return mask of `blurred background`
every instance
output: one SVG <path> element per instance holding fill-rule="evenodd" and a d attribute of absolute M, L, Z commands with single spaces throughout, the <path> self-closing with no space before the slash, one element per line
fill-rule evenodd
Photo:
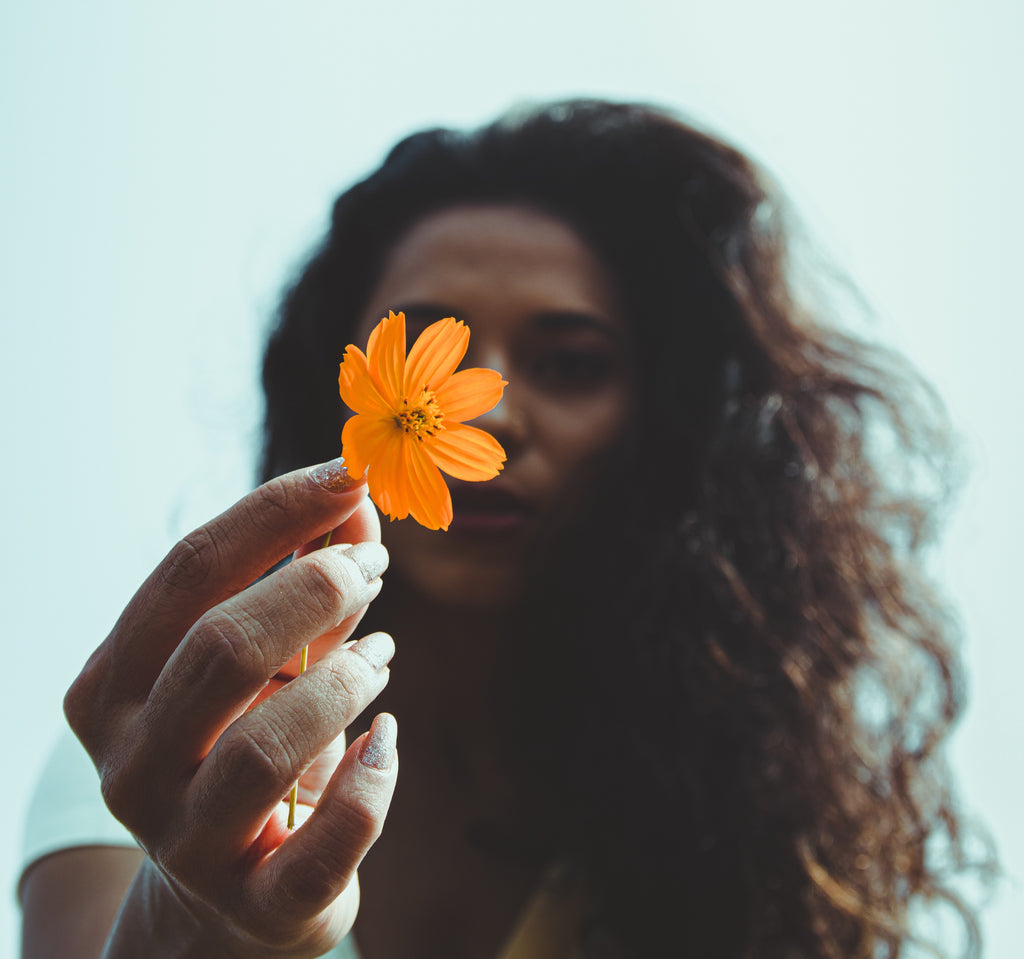
<path fill-rule="evenodd" d="M 772 172 L 792 199 L 818 249 L 853 279 L 872 312 L 856 329 L 906 352 L 945 397 L 970 471 L 933 566 L 959 607 L 970 688 L 969 708 L 950 745 L 965 806 L 995 837 L 1006 874 L 982 914 L 989 957 L 1018 955 L 1024 901 L 1020 679 L 1024 666 L 1015 602 L 1022 520 L 1020 363 L 1024 137 L 1024 7 L 1014 0 L 707 0 L 702 4 L 654 0 L 598 5 L 580 0 L 527 0 L 498 6 L 468 0 L 392 3 L 231 0 L 153 4 L 116 0 L 0 6 L 0 429 L 3 548 L 3 767 L 8 820 L 0 835 L 0 954 L 17 952 L 16 869 L 29 790 L 62 724 L 62 693 L 143 578 L 177 538 L 251 488 L 261 412 L 257 367 L 262 338 L 282 286 L 324 230 L 332 196 L 379 161 L 395 139 L 422 126 L 477 124 L 518 102 L 584 94 L 645 100 L 672 107 L 743 148 Z"/>

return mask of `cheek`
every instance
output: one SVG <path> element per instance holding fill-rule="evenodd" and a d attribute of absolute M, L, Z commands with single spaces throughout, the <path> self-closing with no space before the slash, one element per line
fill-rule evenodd
<path fill-rule="evenodd" d="M 575 477 L 578 470 L 585 467 L 620 448 L 630 415 L 630 396 L 626 393 L 611 395 L 589 403 L 552 409 L 545 418 L 545 434 L 549 460 L 557 472 L 566 478 Z"/>

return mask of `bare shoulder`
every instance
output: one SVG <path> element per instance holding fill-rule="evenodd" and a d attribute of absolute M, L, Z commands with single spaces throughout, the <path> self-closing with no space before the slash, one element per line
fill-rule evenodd
<path fill-rule="evenodd" d="M 129 847 L 103 846 L 87 846 L 66 849 L 46 856 L 29 867 L 21 881 L 19 895 L 23 915 L 22 938 L 22 959 L 94 959 L 99 956 L 121 902 L 144 858 L 141 850 Z"/>

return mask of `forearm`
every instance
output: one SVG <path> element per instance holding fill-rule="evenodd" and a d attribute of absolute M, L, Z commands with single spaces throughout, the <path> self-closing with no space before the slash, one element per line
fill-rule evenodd
<path fill-rule="evenodd" d="M 58 851 L 33 864 L 24 876 L 19 893 L 23 915 L 21 959 L 99 959 L 120 906 L 144 858 L 138 848 L 106 846 L 81 846 Z"/>

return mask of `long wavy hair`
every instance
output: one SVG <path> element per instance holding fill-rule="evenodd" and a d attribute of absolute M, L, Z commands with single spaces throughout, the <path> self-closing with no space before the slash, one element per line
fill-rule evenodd
<path fill-rule="evenodd" d="M 965 954 L 978 952 L 977 927 L 952 885 L 966 861 L 960 824 L 939 747 L 963 705 L 951 618 L 920 570 L 951 470 L 941 406 L 897 357 L 845 335 L 793 294 L 783 207 L 767 179 L 744 155 L 659 109 L 587 100 L 517 111 L 473 133 L 428 130 L 401 141 L 378 170 L 337 199 L 328 235 L 287 293 L 266 352 L 264 477 L 336 455 L 342 415 L 335 386 L 338 361 L 391 248 L 423 215 L 455 205 L 510 202 L 541 210 L 570 225 L 604 263 L 631 320 L 639 368 L 637 414 L 592 501 L 540 552 L 544 567 L 516 630 L 544 651 L 550 667 L 539 680 L 509 657 L 495 683 L 496 716 L 525 701 L 507 727 L 508 762 L 543 789 L 545 812 L 521 832 L 537 837 L 537 819 L 545 821 L 541 856 L 556 852 L 585 875 L 594 904 L 580 941 L 581 954 L 725 957 L 895 957 L 919 937 L 911 918 L 921 906 L 951 905 L 961 921 Z"/>

